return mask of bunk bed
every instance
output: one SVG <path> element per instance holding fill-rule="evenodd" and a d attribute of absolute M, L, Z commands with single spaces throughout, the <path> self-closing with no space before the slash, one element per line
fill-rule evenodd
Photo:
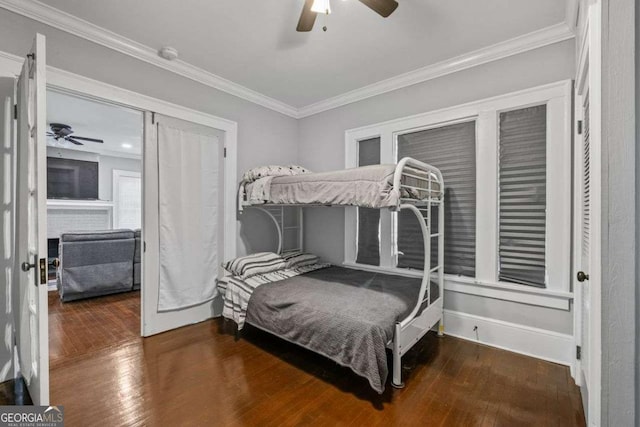
<path fill-rule="evenodd" d="M 411 158 L 403 158 L 397 164 L 368 166 L 333 172 L 295 174 L 283 176 L 261 176 L 241 182 L 238 193 L 239 214 L 249 207 L 268 214 L 278 230 L 278 253 L 282 252 L 286 226 L 283 218 L 285 207 L 336 206 L 352 206 L 413 212 L 419 222 L 424 246 L 424 263 L 422 279 L 398 272 L 386 272 L 315 264 L 287 269 L 245 279 L 233 276 L 221 280 L 219 286 L 224 293 L 230 285 L 243 292 L 247 323 L 323 355 L 365 377 L 376 391 L 383 392 L 387 376 L 386 348 L 392 351 L 392 386 L 402 388 L 401 357 L 438 323 L 438 334 L 443 334 L 444 256 L 444 185 L 442 175 L 437 168 Z M 297 249 L 302 250 L 302 209 L 298 209 L 299 215 Z M 227 291 L 225 304 L 237 309 L 242 305 L 236 296 L 233 302 Z M 432 265 L 432 238 L 437 249 L 437 265 Z M 244 317 L 233 316 L 241 328 Z"/>

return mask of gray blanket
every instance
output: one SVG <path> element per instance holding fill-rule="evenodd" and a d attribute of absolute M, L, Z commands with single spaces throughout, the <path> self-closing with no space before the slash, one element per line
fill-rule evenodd
<path fill-rule="evenodd" d="M 247 198 L 251 203 L 328 205 L 357 206 L 375 208 L 392 207 L 397 205 L 400 198 L 423 199 L 430 196 L 429 191 L 407 188 L 403 188 L 400 192 L 393 189 L 393 180 L 396 164 L 379 164 L 336 171 L 316 173 L 307 173 L 290 176 L 267 176 L 246 184 Z M 402 183 L 418 187 L 427 185 L 425 180 L 429 176 L 426 172 L 407 167 L 404 172 L 411 174 L 414 178 L 403 175 Z M 440 183 L 432 182 L 433 197 L 437 196 L 440 188 Z M 415 177 L 424 177 L 419 180 Z"/>
<path fill-rule="evenodd" d="M 379 393 L 383 393 L 388 373 L 386 347 L 393 337 L 395 323 L 408 315 L 416 303 L 420 285 L 420 279 L 397 276 L 336 267 L 331 267 L 280 281 L 263 285 L 254 290 L 248 304 L 246 322 L 252 325 L 325 356 L 343 366 L 349 367 L 357 374 L 367 378 L 372 388 Z"/>

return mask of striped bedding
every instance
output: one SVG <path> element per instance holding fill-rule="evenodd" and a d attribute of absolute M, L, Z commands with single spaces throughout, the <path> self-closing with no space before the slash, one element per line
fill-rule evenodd
<path fill-rule="evenodd" d="M 234 320 L 240 331 L 244 326 L 249 300 L 254 290 L 261 285 L 289 278 L 324 268 L 330 267 L 329 263 L 317 263 L 309 265 L 299 266 L 292 268 L 285 268 L 267 273 L 254 275 L 244 279 L 238 275 L 226 276 L 217 280 L 217 285 L 223 297 L 223 317 Z"/>
<path fill-rule="evenodd" d="M 274 272 L 284 268 L 287 266 L 286 260 L 282 256 L 272 252 L 262 252 L 236 258 L 232 260 L 222 264 L 222 267 L 233 275 L 245 279 L 260 274 L 264 274 Z"/>

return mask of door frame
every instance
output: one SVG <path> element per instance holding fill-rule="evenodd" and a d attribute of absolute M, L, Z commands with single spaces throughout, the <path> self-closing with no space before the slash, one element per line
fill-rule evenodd
<path fill-rule="evenodd" d="M 589 361 L 589 384 L 583 384 L 581 361 L 576 357 L 574 368 L 576 384 L 588 390 L 585 412 L 589 425 L 600 426 L 601 406 L 601 374 L 602 368 L 601 325 L 602 243 L 601 239 L 602 225 L 602 104 L 602 5 L 600 0 L 583 4 L 586 8 L 578 45 L 578 56 L 575 87 L 575 120 L 583 120 L 584 91 L 588 91 L 590 111 L 590 163 L 591 167 L 590 192 L 590 225 L 589 284 L 589 348 L 587 349 Z M 582 285 L 577 282 L 576 277 L 581 261 L 581 248 L 582 212 L 580 208 L 582 201 L 582 182 L 579 176 L 582 166 L 581 134 L 574 132 L 574 198 L 572 280 L 575 295 L 574 312 L 574 339 L 577 347 L 582 345 L 582 318 Z"/>
<path fill-rule="evenodd" d="M 237 171 L 237 141 L 238 127 L 237 122 L 202 112 L 166 101 L 155 98 L 56 68 L 47 66 L 47 89 L 95 100 L 99 102 L 105 102 L 144 112 L 153 112 L 216 129 L 224 133 L 224 147 L 226 151 L 224 178 L 224 259 L 230 259 L 236 257 L 237 241 L 236 195 Z M 23 57 L 0 51 L 0 75 L 16 76 L 20 73 Z M 141 307 L 141 332 L 145 337 L 144 317 L 142 313 L 145 309 L 143 295 Z M 143 216 L 142 239 L 145 240 L 144 214 Z M 143 205 L 143 211 L 155 207 L 147 207 Z M 144 293 L 144 275 L 141 290 Z M 144 193 L 144 176 L 143 178 L 143 195 Z M 145 232 L 154 232 L 152 229 Z"/>

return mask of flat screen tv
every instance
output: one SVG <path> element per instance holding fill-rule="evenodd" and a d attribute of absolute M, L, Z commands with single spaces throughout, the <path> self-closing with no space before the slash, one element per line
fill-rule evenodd
<path fill-rule="evenodd" d="M 62 158 L 47 157 L 47 199 L 54 199 L 95 200 L 99 199 L 98 190 L 98 163 L 96 162 L 75 160 Z"/>

